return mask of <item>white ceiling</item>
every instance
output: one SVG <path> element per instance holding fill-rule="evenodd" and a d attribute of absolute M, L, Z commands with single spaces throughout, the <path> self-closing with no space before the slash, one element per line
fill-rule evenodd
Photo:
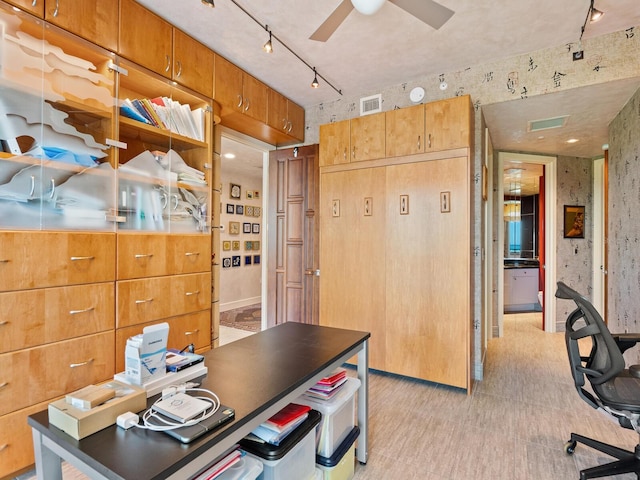
<path fill-rule="evenodd" d="M 327 42 L 316 42 L 308 38 L 343 0 L 234 0 L 287 45 L 348 98 L 432 75 L 457 71 L 509 57 L 578 41 L 589 7 L 589 0 L 438 0 L 441 4 L 455 11 L 454 16 L 437 31 L 388 1 L 378 13 L 368 17 L 353 10 Z M 546 95 L 483 107 L 495 149 L 592 157 L 601 154 L 601 145 L 607 141 L 606 129 L 610 121 L 640 85 L 640 80 Z M 215 0 L 215 9 L 208 8 L 198 0 L 137 0 L 142 4 L 207 45 L 268 85 L 304 107 L 336 100 L 342 96 L 320 79 L 320 89 L 309 88 L 314 73 L 274 39 L 274 53 L 266 54 L 261 48 L 268 38 L 268 33 L 230 0 Z M 640 25 L 640 6 L 637 0 L 595 0 L 595 7 L 606 13 L 600 22 L 586 25 L 585 39 Z M 526 122 L 559 115 L 571 115 L 567 126 L 581 132 L 583 138 L 572 147 L 565 143 L 565 132 L 546 131 L 544 140 L 526 134 Z"/>

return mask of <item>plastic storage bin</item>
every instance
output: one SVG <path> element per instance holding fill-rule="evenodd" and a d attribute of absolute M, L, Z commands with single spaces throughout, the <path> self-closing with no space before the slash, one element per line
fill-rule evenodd
<path fill-rule="evenodd" d="M 360 432 L 359 426 L 355 426 L 329 459 L 318 455 L 316 457 L 316 467 L 322 473 L 321 480 L 351 480 L 355 472 L 355 442 Z"/>
<path fill-rule="evenodd" d="M 329 459 L 352 430 L 355 424 L 355 394 L 359 388 L 361 383 L 359 379 L 350 377 L 336 394 L 329 400 L 323 400 L 304 395 L 297 398 L 294 403 L 307 405 L 321 413 L 322 417 L 318 430 L 316 441 L 317 454 Z"/>
<path fill-rule="evenodd" d="M 245 455 L 235 464 L 215 479 L 218 480 L 256 480 L 263 471 L 263 466 L 262 462 L 247 455 Z"/>
<path fill-rule="evenodd" d="M 245 438 L 238 443 L 247 454 L 261 461 L 263 465 L 263 471 L 258 480 L 312 480 L 315 476 L 315 464 L 316 460 L 315 443 L 315 428 L 321 420 L 321 413 L 312 409 L 309 413 L 308 418 L 282 441 L 279 446 L 266 443 L 259 443 Z"/>

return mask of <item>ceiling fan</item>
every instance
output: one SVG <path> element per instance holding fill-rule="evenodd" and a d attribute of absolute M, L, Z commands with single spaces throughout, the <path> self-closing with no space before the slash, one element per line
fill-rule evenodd
<path fill-rule="evenodd" d="M 334 11 L 310 37 L 311 40 L 326 42 L 342 23 L 354 8 L 362 14 L 371 15 L 377 12 L 382 6 L 386 0 L 343 0 Z M 448 21 L 455 12 L 433 0 L 387 0 L 389 1 L 435 29 L 438 29 Z"/>

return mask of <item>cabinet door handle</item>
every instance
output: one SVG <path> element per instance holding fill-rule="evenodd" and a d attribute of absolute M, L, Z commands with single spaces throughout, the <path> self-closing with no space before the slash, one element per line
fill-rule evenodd
<path fill-rule="evenodd" d="M 94 362 L 94 360 L 95 359 L 91 358 L 89 360 L 82 362 L 77 363 L 73 363 L 68 366 L 71 368 L 75 368 L 88 365 Z"/>
<path fill-rule="evenodd" d="M 58 16 L 59 8 L 59 0 L 56 0 L 56 5 L 53 13 L 53 17 L 57 17 Z M 35 2 L 35 0 L 33 1 Z M 35 3 L 34 4 L 35 7 Z"/>
<path fill-rule="evenodd" d="M 35 192 L 35 177 L 33 174 L 31 177 L 30 188 L 29 197 L 32 198 Z"/>
<path fill-rule="evenodd" d="M 53 178 L 50 179 L 51 188 L 50 190 L 49 199 L 53 199 L 54 198 L 55 190 L 55 179 Z"/>
<path fill-rule="evenodd" d="M 193 331 L 189 331 L 185 332 L 185 336 L 188 336 L 196 334 L 199 332 L 199 329 L 197 329 Z"/>
<path fill-rule="evenodd" d="M 352 148 L 352 158 L 355 159 L 356 157 L 356 149 L 355 144 Z"/>
<path fill-rule="evenodd" d="M 198 252 L 185 252 L 185 256 L 189 257 L 190 256 L 198 256 L 201 254 Z"/>
<path fill-rule="evenodd" d="M 283 118 L 282 120 L 283 124 L 283 130 L 286 130 L 287 128 L 287 119 Z"/>
<path fill-rule="evenodd" d="M 432 144 L 431 139 L 431 134 L 429 134 L 428 137 L 428 148 L 431 148 Z"/>
<path fill-rule="evenodd" d="M 6 447 L 7 449 L 9 445 L 7 442 L 5 445 L 4 443 L 1 447 L 0 445 L 0 452 L 6 449 Z"/>
<path fill-rule="evenodd" d="M 152 297 L 149 298 L 140 300 L 135 300 L 135 303 L 136 305 L 148 303 L 152 302 L 155 299 Z"/>
<path fill-rule="evenodd" d="M 193 292 L 187 292 L 186 291 L 185 296 L 190 296 L 197 295 L 201 292 L 198 290 L 197 290 Z"/>
<path fill-rule="evenodd" d="M 0 389 L 5 387 L 9 385 L 9 382 L 2 382 L 4 383 L 0 383 Z"/>
<path fill-rule="evenodd" d="M 182 72 L 182 65 L 181 61 L 177 61 L 178 67 L 178 71 L 176 75 L 178 77 L 180 77 Z"/>
<path fill-rule="evenodd" d="M 96 257 L 92 256 L 74 256 L 70 257 L 71 262 L 72 261 L 79 261 L 92 260 Z"/>
<path fill-rule="evenodd" d="M 292 123 L 290 120 L 288 123 L 287 133 L 290 133 L 292 130 Z"/>
<path fill-rule="evenodd" d="M 250 100 L 247 98 L 245 98 L 244 103 L 245 106 L 244 109 L 245 112 L 249 110 L 250 106 Z"/>
<path fill-rule="evenodd" d="M 420 150 L 421 146 L 421 137 L 419 134 L 418 136 L 417 149 Z"/>
<path fill-rule="evenodd" d="M 94 310 L 96 308 L 92 307 L 88 307 L 88 308 L 76 310 L 70 310 L 69 313 L 71 315 L 75 315 L 77 314 L 90 312 Z"/>
<path fill-rule="evenodd" d="M 32 3 L 32 5 L 34 8 L 37 4 L 37 0 L 33 0 Z"/>
<path fill-rule="evenodd" d="M 11 261 L 8 259 L 0 259 L 0 263 L 8 263 Z"/>
<path fill-rule="evenodd" d="M 146 258 L 150 258 L 153 257 L 153 254 L 135 254 L 134 257 L 136 259 Z"/>
<path fill-rule="evenodd" d="M 166 63 L 165 72 L 169 72 L 171 67 L 171 59 L 170 55 L 166 54 L 165 56 L 166 60 Z"/>
<path fill-rule="evenodd" d="M 347 149 L 345 146 L 343 154 L 343 158 L 346 162 L 347 156 Z"/>
<path fill-rule="evenodd" d="M 1 323 L 0 321 L 0 326 L 2 326 L 6 325 L 10 323 L 9 321 L 2 321 Z"/>
<path fill-rule="evenodd" d="M 243 99 L 241 95 L 239 95 L 241 94 L 237 95 L 238 99 L 237 107 L 239 108 L 241 107 L 243 103 Z"/>

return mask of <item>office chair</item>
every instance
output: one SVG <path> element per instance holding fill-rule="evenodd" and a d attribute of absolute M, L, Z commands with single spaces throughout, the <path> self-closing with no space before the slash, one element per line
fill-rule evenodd
<path fill-rule="evenodd" d="M 581 398 L 594 408 L 601 408 L 616 418 L 622 427 L 634 430 L 640 434 L 640 364 L 625 368 L 623 352 L 640 341 L 640 334 L 630 334 L 612 335 L 597 311 L 588 300 L 562 282 L 558 282 L 555 297 L 573 300 L 577 307 L 567 318 L 566 325 L 565 340 L 572 374 L 576 388 Z M 565 446 L 565 453 L 572 455 L 578 442 L 614 457 L 617 461 L 580 471 L 580 480 L 627 473 L 635 473 L 640 480 L 640 444 L 636 445 L 634 452 L 628 451 L 572 432 L 571 437 Z M 589 342 L 588 336 L 591 340 L 591 349 L 588 356 L 581 356 L 579 349 L 579 340 Z M 593 393 L 585 389 L 585 377 L 589 381 Z"/>

